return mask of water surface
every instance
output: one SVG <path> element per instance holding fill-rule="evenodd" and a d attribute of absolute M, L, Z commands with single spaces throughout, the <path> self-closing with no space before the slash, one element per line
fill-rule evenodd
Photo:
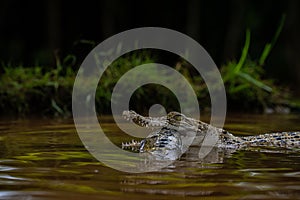
<path fill-rule="evenodd" d="M 218 162 L 212 163 L 204 163 L 194 159 L 188 159 L 184 156 L 169 166 L 157 172 L 141 173 L 134 174 L 122 172 L 107 167 L 93 158 L 83 146 L 77 134 L 72 120 L 56 120 L 42 119 L 20 120 L 9 120 L 1 119 L 0 124 L 0 199 L 6 200 L 15 199 L 26 200 L 39 199 L 43 200 L 54 199 L 120 199 L 127 198 L 131 200 L 138 199 L 300 199 L 300 153 L 296 151 L 280 151 L 276 152 L 252 151 L 238 151 Z M 275 131 L 300 130 L 300 117 L 293 115 L 231 115 L 227 119 L 225 128 L 236 134 L 248 135 Z M 124 135 L 115 125 L 111 117 L 104 117 L 101 124 L 106 134 L 110 136 L 115 143 L 119 144 L 124 140 L 129 140 Z"/>

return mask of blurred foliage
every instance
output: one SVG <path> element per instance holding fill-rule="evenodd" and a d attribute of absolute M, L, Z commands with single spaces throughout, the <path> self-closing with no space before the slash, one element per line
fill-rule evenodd
<path fill-rule="evenodd" d="M 78 65 L 75 55 L 68 55 L 63 59 L 55 52 L 56 64 L 56 68 L 48 68 L 41 66 L 25 67 L 21 66 L 15 67 L 7 65 L 3 66 L 0 78 L 0 108 L 3 114 L 40 115 L 71 116 L 72 100 L 72 90 Z M 248 52 L 250 47 L 251 39 L 251 34 L 249 30 L 246 31 L 245 43 L 239 61 L 230 61 L 220 68 L 221 75 L 223 79 L 227 95 L 228 105 L 231 108 L 262 111 L 279 106 L 288 106 L 290 95 L 288 89 L 277 85 L 274 80 L 267 78 L 263 67 L 266 59 L 269 55 L 279 36 L 285 20 L 284 15 L 271 42 L 266 44 L 259 59 L 251 59 Z M 160 63 L 159 56 L 155 55 L 151 49 L 142 50 L 130 52 L 120 57 L 111 63 L 100 79 L 96 93 L 95 100 L 97 112 L 102 113 L 109 113 L 110 109 L 112 92 L 116 84 L 123 75 L 131 69 L 137 66 L 148 63 Z M 148 84 L 137 89 L 132 96 L 130 103 L 130 107 L 141 112 L 145 112 L 154 104 L 160 103 L 169 111 L 178 109 L 178 102 L 173 94 L 168 88 L 155 84 Z M 210 108 L 210 97 L 205 83 L 202 78 L 188 62 L 181 58 L 175 64 L 174 69 L 181 73 L 190 83 L 195 91 L 202 108 Z M 182 88 L 181 83 L 172 79 L 173 77 L 163 74 L 167 81 L 171 82 L 177 88 Z M 153 80 L 157 80 L 163 72 L 157 72 L 149 71 L 147 75 Z M 108 56 L 116 54 L 120 51 L 121 44 L 116 49 L 109 52 L 99 52 L 104 53 Z M 144 77 L 130 77 L 134 80 L 138 80 Z M 84 88 L 88 87 L 88 83 L 82 83 Z M 105 60 L 102 63 L 109 62 Z M 94 45 L 94 43 L 88 43 Z"/>
<path fill-rule="evenodd" d="M 1 73 L 0 90 L 0 109 L 2 110 L 2 114 L 22 114 L 29 115 L 27 114 L 63 115 L 70 116 L 71 107 L 70 103 L 65 103 L 71 100 L 71 93 L 75 75 L 76 75 L 71 66 L 66 64 L 72 57 L 69 56 L 64 59 L 63 63 L 57 61 L 58 64 L 56 68 L 49 70 L 41 66 L 27 67 L 20 66 L 16 67 L 6 66 L 3 67 L 3 73 Z"/>
<path fill-rule="evenodd" d="M 151 54 L 151 51 L 147 50 L 143 50 L 136 52 L 131 52 L 120 57 L 116 60 L 111 63 L 109 67 L 105 70 L 99 82 L 95 98 L 97 111 L 106 112 L 110 112 L 111 97 L 114 87 L 120 78 L 127 72 L 131 69 L 137 66 L 144 64 L 151 63 L 155 62 L 154 58 L 155 56 Z M 146 90 L 138 90 L 137 97 L 141 97 L 146 94 L 151 94 Z M 108 62 L 107 60 L 103 63 Z M 109 53 L 113 54 L 114 52 Z"/>
<path fill-rule="evenodd" d="M 248 108 L 248 110 L 266 110 L 270 108 L 272 109 L 280 106 L 287 107 L 290 96 L 288 89 L 282 86 L 276 85 L 275 81 L 267 77 L 263 68 L 266 59 L 269 55 L 277 40 L 282 30 L 285 20 L 285 15 L 283 15 L 280 22 L 278 27 L 271 42 L 266 44 L 259 58 L 260 59 L 251 59 L 248 52 L 250 46 L 251 34 L 249 30 L 246 31 L 245 43 L 242 51 L 241 56 L 238 62 L 234 61 L 230 61 L 225 65 L 221 67 L 221 72 L 226 89 L 229 105 L 240 105 L 237 107 L 244 108 Z"/>

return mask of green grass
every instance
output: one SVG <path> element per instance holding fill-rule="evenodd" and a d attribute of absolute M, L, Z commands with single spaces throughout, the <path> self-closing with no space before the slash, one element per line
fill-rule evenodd
<path fill-rule="evenodd" d="M 32 114 L 59 115 L 70 115 L 70 104 L 64 104 L 70 100 L 73 83 L 75 75 L 74 71 L 70 70 L 63 76 L 61 76 L 58 68 L 56 69 L 44 71 L 42 66 L 26 68 L 21 66 L 13 68 L 9 67 L 4 67 L 0 83 L 0 106 L 2 113 L 0 114 L 15 114 L 28 115 Z"/>
<path fill-rule="evenodd" d="M 20 66 L 3 66 L 1 70 L 0 79 L 0 109 L 2 115 L 22 115 L 71 116 L 72 91 L 73 85 L 77 71 L 78 65 L 76 57 L 72 55 L 68 55 L 63 59 L 56 57 L 56 66 L 52 68 L 41 66 L 26 67 Z M 279 37 L 281 31 L 284 24 L 285 16 L 283 16 L 271 42 L 266 44 L 259 58 L 250 60 L 249 51 L 251 47 L 251 34 L 250 30 L 246 30 L 245 43 L 238 61 L 233 60 L 228 62 L 220 68 L 227 94 L 228 104 L 230 108 L 254 110 L 262 111 L 268 107 L 273 107 L 277 105 L 285 105 L 289 104 L 290 94 L 286 88 L 276 85 L 274 80 L 267 78 L 263 67 L 267 58 Z M 112 90 L 119 79 L 129 70 L 136 66 L 147 63 L 151 63 L 159 61 L 159 55 L 154 55 L 152 50 L 144 50 L 129 53 L 115 60 L 105 72 L 99 82 L 95 98 L 96 109 L 100 113 L 110 113 L 110 102 Z M 138 89 L 133 95 L 131 101 L 131 108 L 146 111 L 152 104 L 159 103 L 165 106 L 168 111 L 178 109 L 178 103 L 175 99 L 174 95 L 167 89 L 158 85 L 148 85 Z M 179 59 L 174 68 L 186 77 L 196 92 L 201 108 L 210 107 L 210 98 L 204 81 L 186 61 Z M 175 87 L 181 87 L 180 84 Z"/>
<path fill-rule="evenodd" d="M 15 67 L 5 66 L 2 68 L 2 72 L 0 76 L 0 105 L 1 115 L 21 115 L 25 116 L 30 115 L 61 116 L 71 116 L 72 98 L 72 90 L 77 70 L 75 66 L 76 59 L 73 55 L 69 55 L 62 60 L 56 57 L 56 67 L 52 68 L 41 66 L 26 67 L 20 66 Z M 100 80 L 96 95 L 96 106 L 99 112 L 108 112 L 110 108 L 110 101 L 112 89 L 120 77 L 127 71 L 133 67 L 145 63 L 153 62 L 148 53 L 141 52 L 139 53 L 134 53 L 118 58 L 105 72 Z"/>
<path fill-rule="evenodd" d="M 274 80 L 266 78 L 266 74 L 263 67 L 265 64 L 265 62 L 276 42 L 282 30 L 285 20 L 285 15 L 283 15 L 278 27 L 271 42 L 266 44 L 260 56 L 257 60 L 253 59 L 249 59 L 249 51 L 251 40 L 251 34 L 249 30 L 246 31 L 245 42 L 244 46 L 242 50 L 241 56 L 238 62 L 234 61 L 230 61 L 225 65 L 221 67 L 221 71 L 226 89 L 227 94 L 228 98 L 230 104 L 236 105 L 238 103 L 241 107 L 253 109 L 253 107 L 260 110 L 279 105 L 287 105 L 290 94 L 287 88 L 280 86 L 276 85 Z"/>

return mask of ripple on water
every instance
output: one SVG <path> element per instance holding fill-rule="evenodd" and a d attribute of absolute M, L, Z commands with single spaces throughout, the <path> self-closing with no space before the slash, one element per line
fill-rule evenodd
<path fill-rule="evenodd" d="M 219 159 L 218 154 L 211 154 L 209 159 L 200 161 L 187 155 L 161 171 L 138 174 L 123 173 L 107 167 L 96 160 L 86 151 L 76 133 L 72 121 L 68 120 L 55 121 L 47 120 L 34 121 L 18 121 L 11 123 L 0 122 L 0 199 L 6 200 L 15 199 L 28 200 L 37 199 L 41 200 L 56 199 L 114 199 L 127 198 L 131 200 L 140 199 L 202 199 L 300 199 L 300 152 L 281 152 L 240 151 Z M 279 128 L 281 118 L 252 117 L 244 118 L 240 117 L 236 119 L 228 119 L 233 132 L 243 133 L 271 131 L 276 129 L 283 130 L 292 127 L 299 128 L 300 121 L 292 117 L 292 122 L 285 122 L 285 127 Z M 106 120 L 105 130 L 117 142 L 124 141 L 122 133 L 110 122 L 113 120 Z"/>

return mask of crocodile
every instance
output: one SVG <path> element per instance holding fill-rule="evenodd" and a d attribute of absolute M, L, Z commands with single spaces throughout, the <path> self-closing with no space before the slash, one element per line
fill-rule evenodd
<path fill-rule="evenodd" d="M 123 111 L 123 117 L 128 120 L 130 120 L 141 127 L 156 128 L 159 129 L 151 133 L 145 138 L 139 141 L 135 140 L 128 142 L 122 143 L 122 149 L 129 149 L 141 153 L 148 153 L 158 155 L 164 153 L 164 155 L 176 152 L 176 159 L 180 157 L 190 146 L 197 146 L 212 145 L 217 148 L 235 151 L 240 149 L 259 148 L 295 149 L 300 149 L 300 132 L 284 132 L 268 133 L 251 136 L 236 136 L 222 128 L 218 128 L 204 122 L 188 117 L 181 113 L 173 111 L 162 117 L 145 117 L 136 113 L 137 112 L 130 110 L 132 111 Z M 208 136 L 216 138 L 212 143 L 206 143 L 204 138 Z"/>

